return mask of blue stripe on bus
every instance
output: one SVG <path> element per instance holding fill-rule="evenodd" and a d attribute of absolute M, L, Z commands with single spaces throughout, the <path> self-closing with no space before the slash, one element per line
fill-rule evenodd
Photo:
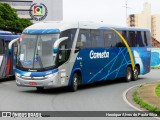
<path fill-rule="evenodd" d="M 6 41 L 11 41 L 12 40 L 20 37 L 20 35 L 1 35 L 0 33 L 0 38 Z"/>
<path fill-rule="evenodd" d="M 120 48 L 108 48 L 86 49 L 80 50 L 78 55 L 75 61 L 70 77 L 69 86 L 71 83 L 72 77 L 74 72 L 78 69 L 80 70 L 83 76 L 82 77 L 82 83 L 91 83 L 97 81 L 101 81 L 109 79 L 113 79 L 123 77 L 126 75 L 126 69 L 128 65 L 131 65 L 131 63 L 127 49 L 128 48 L 122 47 L 118 47 Z M 135 64 L 139 64 L 140 68 L 140 74 L 142 75 L 148 73 L 150 70 L 150 55 L 151 57 L 150 51 L 146 50 L 149 48 L 147 47 L 143 47 L 139 48 L 133 47 L 131 48 L 134 58 Z M 109 53 L 109 57 L 107 58 L 100 58 L 92 59 L 90 58 L 90 54 L 93 49 L 95 53 L 101 53 L 104 51 L 110 52 Z M 82 59 L 77 59 L 80 58 Z"/>
<path fill-rule="evenodd" d="M 60 30 L 58 29 L 26 29 L 22 32 L 25 34 L 43 34 L 56 33 L 60 33 Z"/>
<path fill-rule="evenodd" d="M 44 76 L 58 72 L 58 69 L 48 70 L 50 71 L 38 72 L 33 72 L 23 71 L 16 69 L 16 73 L 20 74 L 22 76 L 35 77 L 40 77 Z"/>
<path fill-rule="evenodd" d="M 8 31 L 1 31 L 0 29 L 0 35 L 12 35 L 12 32 Z"/>

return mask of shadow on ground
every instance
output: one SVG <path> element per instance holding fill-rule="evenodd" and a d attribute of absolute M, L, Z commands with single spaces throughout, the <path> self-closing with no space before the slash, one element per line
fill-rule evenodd
<path fill-rule="evenodd" d="M 127 84 L 130 82 L 125 82 L 124 79 L 121 78 L 121 79 L 110 80 L 97 82 L 89 84 L 83 85 L 81 85 L 79 86 L 77 91 L 76 92 L 82 91 L 87 89 L 91 89 L 98 88 L 106 86 L 106 87 L 111 85 L 118 84 Z M 42 91 L 37 91 L 36 88 L 30 88 L 33 90 L 24 90 L 20 92 L 30 93 L 45 94 L 62 94 L 69 93 L 73 93 L 75 92 L 70 92 L 69 88 L 67 87 L 61 87 L 59 88 L 46 88 Z M 141 80 L 145 80 L 145 78 L 139 78 L 138 81 Z M 133 82 L 137 82 L 135 81 L 130 81 Z"/>
<path fill-rule="evenodd" d="M 4 83 L 10 81 L 15 81 L 15 77 L 12 76 L 12 77 L 0 79 L 0 83 Z"/>

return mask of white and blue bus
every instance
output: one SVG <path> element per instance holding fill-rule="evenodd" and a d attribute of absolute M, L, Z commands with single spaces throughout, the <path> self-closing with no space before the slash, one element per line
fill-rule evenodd
<path fill-rule="evenodd" d="M 14 76 L 15 67 L 14 52 L 10 51 L 12 53 L 10 54 L 9 55 L 8 46 L 10 41 L 12 41 L 12 40 L 20 37 L 20 35 L 15 35 L 8 31 L 0 31 L 0 79 L 12 76 Z"/>
<path fill-rule="evenodd" d="M 16 84 L 19 86 L 26 86 L 35 87 L 39 90 L 43 90 L 44 87 L 57 87 L 66 86 L 70 87 L 72 91 L 76 91 L 79 84 L 87 84 L 92 83 L 98 81 L 110 80 L 118 78 L 124 78 L 126 81 L 137 80 L 139 74 L 143 75 L 150 72 L 151 46 L 150 39 L 151 41 L 150 31 L 146 29 L 137 28 L 117 27 L 109 26 L 104 24 L 100 24 L 89 22 L 81 22 L 72 24 L 61 22 L 42 22 L 33 25 L 25 29 L 22 34 L 19 41 L 19 49 L 17 57 L 16 66 Z"/>

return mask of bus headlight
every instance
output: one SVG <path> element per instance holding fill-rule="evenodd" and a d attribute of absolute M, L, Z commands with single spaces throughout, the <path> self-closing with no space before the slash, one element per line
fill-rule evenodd
<path fill-rule="evenodd" d="M 54 74 L 50 74 L 48 75 L 44 76 L 47 78 L 49 78 L 54 77 Z"/>
<path fill-rule="evenodd" d="M 18 73 L 14 74 L 18 77 L 22 76 Z"/>

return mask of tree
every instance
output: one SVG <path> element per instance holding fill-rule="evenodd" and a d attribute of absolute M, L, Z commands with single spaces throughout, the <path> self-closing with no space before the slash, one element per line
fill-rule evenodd
<path fill-rule="evenodd" d="M 0 29 L 9 31 L 17 33 L 21 33 L 23 30 L 24 29 L 29 26 L 33 24 L 32 23 L 30 20 L 22 18 L 19 18 L 17 14 L 15 9 L 11 8 L 12 7 L 8 4 L 4 3 L 0 3 Z"/>

